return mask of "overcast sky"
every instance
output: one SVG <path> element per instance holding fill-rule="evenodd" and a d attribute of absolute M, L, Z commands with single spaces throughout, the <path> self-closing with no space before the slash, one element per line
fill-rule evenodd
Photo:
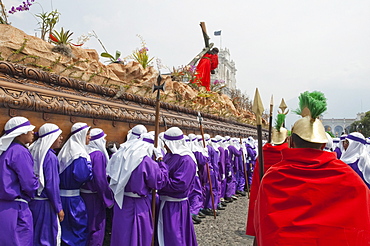
<path fill-rule="evenodd" d="M 323 118 L 355 118 L 357 113 L 370 111 L 370 0 L 312 0 L 308 1 L 288 0 L 271 1 L 241 0 L 226 1 L 216 0 L 112 0 L 98 1 L 76 0 L 54 0 L 52 4 L 62 15 L 55 29 L 63 28 L 74 32 L 74 42 L 81 35 L 94 30 L 110 53 L 120 50 L 123 57 L 130 55 L 134 49 L 141 47 L 140 40 L 136 35 L 140 35 L 144 38 L 151 56 L 161 59 L 162 63 L 170 68 L 185 65 L 202 49 L 204 45 L 199 23 L 204 20 L 212 42 L 219 47 L 221 43 L 220 37 L 212 35 L 214 31 L 222 30 L 222 48 L 228 47 L 237 69 L 237 87 L 253 98 L 255 90 L 258 86 L 265 108 L 268 108 L 272 93 L 277 106 L 283 97 L 290 109 L 297 109 L 297 98 L 300 92 L 318 90 L 324 92 L 328 100 L 328 109 Z M 33 35 L 38 24 L 30 13 L 16 13 L 8 17 L 13 25 Z M 96 39 L 92 39 L 83 46 L 96 49 L 100 54 L 103 50 Z M 51 0 L 38 0 L 45 12 L 51 10 Z M 21 4 L 21 0 L 3 0 L 8 10 L 13 5 Z M 34 4 L 29 12 L 36 14 L 41 12 L 41 6 Z"/>

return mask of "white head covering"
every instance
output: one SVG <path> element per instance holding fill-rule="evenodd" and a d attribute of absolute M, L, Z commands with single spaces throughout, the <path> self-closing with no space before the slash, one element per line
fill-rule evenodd
<path fill-rule="evenodd" d="M 128 131 L 127 137 L 127 141 L 125 143 L 121 144 L 121 146 L 128 142 L 129 141 L 136 139 L 139 139 L 141 134 L 143 133 L 147 133 L 148 132 L 146 127 L 144 125 L 138 124 L 140 125 L 135 125 L 132 129 Z"/>
<path fill-rule="evenodd" d="M 209 134 L 204 134 L 204 139 L 207 147 L 208 144 L 209 146 L 210 140 L 211 139 Z"/>
<path fill-rule="evenodd" d="M 341 135 L 339 144 L 339 148 L 342 154 L 346 151 L 343 146 L 343 142 L 346 140 L 347 136 L 347 134 L 342 134 L 344 135 Z"/>
<path fill-rule="evenodd" d="M 340 139 L 338 138 L 333 138 L 333 147 L 332 147 L 334 151 L 338 146 L 339 148 Z"/>
<path fill-rule="evenodd" d="M 247 138 L 248 142 L 248 143 L 252 148 L 256 148 L 256 142 L 253 138 L 253 136 L 252 138 L 251 136 Z"/>
<path fill-rule="evenodd" d="M 188 135 L 190 142 L 189 141 L 190 149 L 193 152 L 202 152 L 202 150 L 199 145 L 198 143 L 198 139 L 196 135 L 191 133 L 191 134 Z"/>
<path fill-rule="evenodd" d="M 326 134 L 328 141 L 325 146 L 324 151 L 332 152 L 334 149 L 333 139 L 326 131 Z"/>
<path fill-rule="evenodd" d="M 33 157 L 34 163 L 34 172 L 36 176 L 39 180 L 39 187 L 36 194 L 40 195 L 44 188 L 45 184 L 45 180 L 43 170 L 43 166 L 45 157 L 48 151 L 53 144 L 62 132 L 57 125 L 50 123 L 46 123 L 41 126 L 38 132 L 39 137 L 29 148 L 30 151 Z"/>
<path fill-rule="evenodd" d="M 231 145 L 238 149 L 239 148 L 241 147 L 240 144 L 239 140 L 236 138 L 231 138 L 230 142 L 230 146 Z"/>
<path fill-rule="evenodd" d="M 115 200 L 120 208 L 122 208 L 125 187 L 127 183 L 131 176 L 131 174 L 142 161 L 145 156 L 152 157 L 154 146 L 154 136 L 149 133 L 143 133 L 138 141 L 135 142 L 135 145 L 131 145 L 124 151 L 119 150 L 109 161 L 110 165 L 110 178 L 111 176 L 110 187 L 114 194 Z"/>
<path fill-rule="evenodd" d="M 188 136 L 186 135 L 184 135 L 185 145 L 187 147 L 190 149 L 191 149 L 190 142 L 190 140 Z"/>
<path fill-rule="evenodd" d="M 158 146 L 165 154 L 167 151 L 164 146 L 163 138 L 164 132 L 160 132 L 158 135 Z"/>
<path fill-rule="evenodd" d="M 358 167 L 359 169 L 362 173 L 365 180 L 369 185 L 370 183 L 370 158 L 368 153 L 366 149 L 366 140 L 362 134 L 358 132 L 352 132 L 345 138 L 348 140 L 349 144 L 347 149 L 342 155 L 340 159 L 344 162 L 348 164 L 352 164 L 358 160 Z"/>
<path fill-rule="evenodd" d="M 164 142 L 171 151 L 173 154 L 177 154 L 181 156 L 189 155 L 194 161 L 197 164 L 196 159 L 192 151 L 185 145 L 185 141 L 183 133 L 180 128 L 176 127 L 172 127 L 165 131 L 163 138 Z"/>
<path fill-rule="evenodd" d="M 0 155 L 5 151 L 6 151 L 14 139 L 22 134 L 26 134 L 27 132 L 31 131 L 36 127 L 32 125 L 31 125 L 28 119 L 24 117 L 18 116 L 12 118 L 8 120 L 4 127 L 5 132 L 3 136 L 0 137 Z"/>
<path fill-rule="evenodd" d="M 144 133 L 147 133 L 147 130 L 145 126 L 141 125 L 136 125 L 130 130 L 129 131 L 127 137 L 127 141 L 123 143 L 120 145 L 120 149 L 125 152 L 126 148 L 127 148 L 140 138 L 140 135 Z"/>
<path fill-rule="evenodd" d="M 198 146 L 201 146 L 199 147 L 204 148 L 202 135 L 197 135 L 197 140 Z"/>
<path fill-rule="evenodd" d="M 223 149 L 227 148 L 226 142 L 224 137 L 220 136 L 221 135 L 216 135 L 215 137 L 219 142 L 219 146 L 223 148 Z"/>
<path fill-rule="evenodd" d="M 97 150 L 102 152 L 106 158 L 107 162 L 109 160 L 109 156 L 106 147 L 106 141 L 105 137 L 107 136 L 102 129 L 98 128 L 93 128 L 92 130 L 91 128 L 90 134 L 91 138 L 89 143 L 87 147 L 87 150 L 89 154 Z"/>
<path fill-rule="evenodd" d="M 78 122 L 73 125 L 71 129 L 71 135 L 62 148 L 59 153 L 58 156 L 60 166 L 59 169 L 59 173 L 61 173 L 76 159 L 80 157 L 86 158 L 89 163 L 90 161 L 90 157 L 87 151 L 86 144 L 86 136 L 88 131 L 90 127 L 85 123 Z"/>
<path fill-rule="evenodd" d="M 226 137 L 222 137 L 221 145 L 224 149 L 228 149 L 226 148 L 230 145 L 229 144 L 228 140 L 226 140 Z"/>
<path fill-rule="evenodd" d="M 119 153 L 119 155 L 124 157 L 126 160 L 127 156 L 126 156 L 128 152 L 126 151 L 131 145 L 135 145 L 139 140 L 141 134 L 147 133 L 147 130 L 145 126 L 139 124 L 139 125 L 134 126 L 131 130 L 129 130 L 127 137 L 127 141 L 121 144 L 119 149 L 118 150 L 112 157 L 117 154 Z M 120 165 L 118 160 L 118 163 L 114 163 L 117 161 L 112 161 L 113 157 L 107 164 L 107 172 L 108 176 L 110 176 L 114 175 L 113 170 L 114 169 L 115 169 L 117 165 Z M 111 171 L 111 165 L 114 165 L 113 169 Z"/>
<path fill-rule="evenodd" d="M 369 154 L 370 154 L 370 138 L 366 138 L 366 144 L 367 142 L 366 147 L 366 148 Z"/>
<path fill-rule="evenodd" d="M 215 138 L 211 138 L 209 144 L 217 153 L 219 153 L 219 149 L 218 149 L 220 146 L 219 142 L 222 140 L 218 140 Z"/>
<path fill-rule="evenodd" d="M 205 147 L 204 148 L 203 139 L 202 135 L 197 135 L 197 141 L 195 143 L 196 145 L 197 143 L 201 151 L 204 156 L 208 157 L 208 149 L 209 148 Z M 207 147 L 207 144 L 206 145 Z"/>

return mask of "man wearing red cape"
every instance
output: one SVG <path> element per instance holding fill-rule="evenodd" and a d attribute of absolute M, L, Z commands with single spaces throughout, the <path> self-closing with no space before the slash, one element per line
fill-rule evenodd
<path fill-rule="evenodd" d="M 200 60 L 196 68 L 196 80 L 200 81 L 200 85 L 205 87 L 207 91 L 210 91 L 210 77 L 211 71 L 212 71 L 218 67 L 218 52 L 219 52 L 218 48 L 213 48 L 213 49 L 205 54 Z"/>
<path fill-rule="evenodd" d="M 325 245 L 348 246 L 362 246 L 369 245 L 370 239 L 370 191 L 359 177 L 348 165 L 337 159 L 335 153 L 322 151 L 327 141 L 324 127 L 318 117 L 326 110 L 326 103 L 321 105 L 324 110 L 318 110 L 311 104 L 326 98 L 321 94 L 305 92 L 301 94 L 301 106 L 300 113 L 304 117 L 296 121 L 292 129 L 291 148 L 282 150 L 282 161 L 269 168 L 262 180 L 256 200 L 254 222 L 258 246 L 285 245 Z"/>

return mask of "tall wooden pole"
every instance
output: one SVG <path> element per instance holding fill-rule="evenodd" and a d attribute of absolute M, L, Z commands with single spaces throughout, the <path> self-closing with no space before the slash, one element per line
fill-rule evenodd
<path fill-rule="evenodd" d="M 258 158 L 260 170 L 260 178 L 261 180 L 264 174 L 264 165 L 262 145 L 262 114 L 264 110 L 264 109 L 261 98 L 257 87 L 256 90 L 253 103 L 252 110 L 256 117 L 257 130 L 258 144 Z"/>
<path fill-rule="evenodd" d="M 262 139 L 262 114 L 264 110 L 264 109 L 261 98 L 257 87 L 256 89 L 254 99 L 252 107 L 252 110 L 256 117 L 257 130 L 258 146 L 258 159 L 260 171 L 259 177 L 260 175 L 260 180 L 262 180 L 264 173 L 264 162 L 263 158 Z M 258 245 L 257 238 L 256 236 L 253 243 L 253 246 Z"/>
<path fill-rule="evenodd" d="M 209 163 L 207 162 L 206 161 L 206 166 L 208 179 L 210 188 L 210 193 L 212 204 L 212 208 L 214 216 L 214 219 L 216 219 L 216 214 L 215 203 L 213 191 L 212 182 L 211 178 L 210 173 Z M 207 149 L 205 141 L 203 128 L 202 125 L 202 118 L 200 112 L 198 112 L 198 120 L 202 137 L 203 141 L 203 147 Z"/>
<path fill-rule="evenodd" d="M 271 97 L 270 106 L 270 110 L 269 114 L 270 112 L 269 119 L 269 128 L 268 143 L 271 143 L 272 130 L 272 126 L 273 112 L 273 94 Z"/>
<path fill-rule="evenodd" d="M 154 147 L 158 147 L 159 124 L 160 118 L 160 90 L 164 91 L 164 84 L 166 83 L 161 84 L 162 78 L 159 73 L 157 80 L 157 85 L 153 85 L 153 93 L 157 91 L 156 99 L 155 118 L 155 130 L 154 143 Z M 153 231 L 152 242 L 152 246 L 154 246 L 155 231 L 156 225 L 155 227 L 156 205 L 156 191 L 154 188 L 152 191 L 152 221 L 154 229 Z"/>

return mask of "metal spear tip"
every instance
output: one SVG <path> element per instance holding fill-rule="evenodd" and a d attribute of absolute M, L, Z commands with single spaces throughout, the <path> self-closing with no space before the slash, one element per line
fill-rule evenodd
<path fill-rule="evenodd" d="M 161 85 L 162 78 L 160 74 L 159 74 L 157 78 L 157 85 L 153 84 L 152 92 L 154 93 L 155 91 L 160 90 L 165 91 L 165 82 L 162 84 Z"/>
<path fill-rule="evenodd" d="M 160 84 L 162 80 L 162 76 L 161 78 L 160 72 L 157 78 L 157 85 L 161 85 Z"/>
<path fill-rule="evenodd" d="M 286 113 L 285 111 L 288 107 L 287 106 L 283 98 L 282 98 L 281 102 L 279 106 L 280 110 L 282 111 L 278 113 L 282 114 L 286 114 L 290 111 L 288 110 Z"/>
<path fill-rule="evenodd" d="M 202 121 L 202 117 L 200 112 L 198 110 L 198 117 L 197 115 L 198 121 L 200 124 Z"/>
<path fill-rule="evenodd" d="M 273 112 L 273 105 L 274 107 L 273 99 L 273 95 L 271 95 L 270 106 L 270 116 L 272 116 Z"/>
<path fill-rule="evenodd" d="M 257 125 L 262 125 L 262 113 L 264 112 L 264 108 L 262 102 L 258 89 L 257 87 L 256 89 L 253 103 L 252 108 L 252 110 L 256 117 Z"/>

